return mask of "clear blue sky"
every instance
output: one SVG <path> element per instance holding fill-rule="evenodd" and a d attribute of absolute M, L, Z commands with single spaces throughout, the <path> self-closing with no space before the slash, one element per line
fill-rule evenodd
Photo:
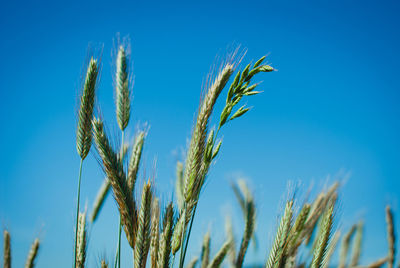
<path fill-rule="evenodd" d="M 0 10 L 0 149 L 0 225 L 11 231 L 15 267 L 22 265 L 31 243 L 37 235 L 43 243 L 38 262 L 39 267 L 71 267 L 76 185 L 79 161 L 75 146 L 76 113 L 78 105 L 79 78 L 89 42 L 104 42 L 103 65 L 98 100 L 109 128 L 114 135 L 118 133 L 115 118 L 110 62 L 113 39 L 117 32 L 131 37 L 135 81 L 132 120 L 128 132 L 132 138 L 136 125 L 148 121 L 150 128 L 144 151 L 144 170 L 151 175 L 154 159 L 157 159 L 156 175 L 157 191 L 165 202 L 171 197 L 176 161 L 185 147 L 199 100 L 202 81 L 217 55 L 224 55 L 226 48 L 234 43 L 249 49 L 244 63 L 268 53 L 268 61 L 280 71 L 263 75 L 262 94 L 247 101 L 254 109 L 243 118 L 233 122 L 223 132 L 224 143 L 217 161 L 210 173 L 209 180 L 200 202 L 190 252 L 196 255 L 200 248 L 200 237 L 210 226 L 213 233 L 213 253 L 219 248 L 222 236 L 220 230 L 225 212 L 239 213 L 227 182 L 239 174 L 250 179 L 258 204 L 258 235 L 261 249 L 248 255 L 248 263 L 264 260 L 271 242 L 279 211 L 286 192 L 288 180 L 301 181 L 305 189 L 313 182 L 316 191 L 325 184 L 327 176 L 343 171 L 352 173 L 342 190 L 337 227 L 347 230 L 353 222 L 364 218 L 366 225 L 363 264 L 381 257 L 386 253 L 384 206 L 390 203 L 398 213 L 400 190 L 399 176 L 400 144 L 399 46 L 400 4 L 393 1 L 188 1 L 181 3 L 170 1 L 112 1 L 3 1 Z M 110 197 L 97 224 L 91 229 L 88 260 L 91 267 L 104 255 L 111 260 L 116 245 L 117 217 L 114 201 Z M 90 207 L 104 176 L 92 154 L 85 163 L 82 187 L 82 199 Z M 128 265 L 131 261 L 128 246 L 124 243 L 123 261 Z M 243 224 L 239 216 L 235 216 L 235 228 L 238 234 Z"/>

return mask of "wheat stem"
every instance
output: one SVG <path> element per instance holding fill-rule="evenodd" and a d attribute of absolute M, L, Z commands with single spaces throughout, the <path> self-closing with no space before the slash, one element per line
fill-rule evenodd
<path fill-rule="evenodd" d="M 81 158 L 80 163 L 78 179 L 77 196 L 77 201 L 76 220 L 75 236 L 74 253 L 74 267 L 76 267 L 77 257 L 77 248 L 78 230 L 79 220 L 80 202 L 80 194 L 81 180 L 82 174 L 83 160 L 85 160 Z"/>

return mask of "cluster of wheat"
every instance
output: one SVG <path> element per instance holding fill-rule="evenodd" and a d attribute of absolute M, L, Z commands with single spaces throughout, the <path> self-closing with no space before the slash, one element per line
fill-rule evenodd
<path fill-rule="evenodd" d="M 106 176 L 95 200 L 90 217 L 90 223 L 95 224 L 108 193 L 112 190 L 119 212 L 119 223 L 115 230 L 118 238 L 113 266 L 120 268 L 122 229 L 133 252 L 133 266 L 139 268 L 145 268 L 148 260 L 152 268 L 187 267 L 215 268 L 221 266 L 225 260 L 227 265 L 238 268 L 243 266 L 247 250 L 251 241 L 256 241 L 255 231 L 256 225 L 256 204 L 252 193 L 242 179 L 231 185 L 242 212 L 244 221 L 244 228 L 240 243 L 235 240 L 230 219 L 226 223 L 226 240 L 214 256 L 210 256 L 211 234 L 207 233 L 204 238 L 200 256 L 186 262 L 185 259 L 198 203 L 210 166 L 218 155 L 222 142 L 219 136 L 223 126 L 246 113 L 250 109 L 244 105 L 237 108 L 242 99 L 260 93 L 255 90 L 259 84 L 251 80 L 260 73 L 275 71 L 272 67 L 264 63 L 265 56 L 237 71 L 244 55 L 236 50 L 228 56 L 217 71 L 209 75 L 206 82 L 184 162 L 177 162 L 175 191 L 176 201 L 172 200 L 165 207 L 161 207 L 159 200 L 155 195 L 155 182 L 149 178 L 144 181 L 140 201 L 135 199 L 135 188 L 146 134 L 144 130 L 138 132 L 132 144 L 124 144 L 124 133 L 130 121 L 132 88 L 131 62 L 128 41 L 117 45 L 114 82 L 116 103 L 116 115 L 122 142 L 120 148 L 113 147 L 101 117 L 94 114 L 96 90 L 99 80 L 100 60 L 93 57 L 89 60 L 80 99 L 77 133 L 77 150 L 81 159 L 78 180 L 75 241 L 73 267 L 85 267 L 86 257 L 87 226 L 86 213 L 80 210 L 80 191 L 83 163 L 90 150 L 93 140 L 103 170 Z M 335 183 L 325 191 L 321 192 L 315 199 L 299 206 L 299 201 L 289 197 L 276 230 L 276 235 L 265 264 L 265 268 L 292 268 L 296 267 L 327 268 L 340 238 L 340 231 L 334 231 L 333 224 L 339 184 Z M 363 235 L 363 223 L 361 222 L 352 227 L 350 231 L 343 236 L 340 252 L 339 268 L 361 267 L 359 262 Z M 367 267 L 379 267 L 386 264 L 391 268 L 395 265 L 395 240 L 392 210 L 388 207 L 386 211 L 388 238 L 388 254 Z M 224 88 L 228 88 L 224 107 L 220 113 L 218 124 L 214 127 L 209 127 L 209 122 L 216 102 Z M 5 230 L 4 255 L 4 267 L 11 267 L 10 234 Z M 25 267 L 32 267 L 39 247 L 39 241 L 35 240 Z M 299 258 L 299 252 L 307 245 L 311 250 L 308 258 Z M 108 267 L 108 260 L 101 260 L 100 267 Z M 352 251 L 348 250 L 352 242 Z"/>

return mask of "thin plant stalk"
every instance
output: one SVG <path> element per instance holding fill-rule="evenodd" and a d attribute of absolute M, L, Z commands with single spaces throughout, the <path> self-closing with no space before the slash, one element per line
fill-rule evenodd
<path fill-rule="evenodd" d="M 77 201 L 76 220 L 75 237 L 74 256 L 74 267 L 76 267 L 77 250 L 76 249 L 77 245 L 78 231 L 78 225 L 80 206 L 80 190 L 82 173 L 83 161 L 84 159 L 81 158 L 80 163 L 79 173 L 78 178 L 77 197 Z"/>
<path fill-rule="evenodd" d="M 115 268 L 120 267 L 120 263 L 121 255 L 120 250 L 121 252 L 121 234 L 122 230 L 121 215 L 119 215 L 119 223 L 118 238 L 117 249 L 116 253 Z M 122 136 L 121 141 L 122 139 L 121 148 L 121 155 L 124 147 L 124 130 L 122 130 Z"/>

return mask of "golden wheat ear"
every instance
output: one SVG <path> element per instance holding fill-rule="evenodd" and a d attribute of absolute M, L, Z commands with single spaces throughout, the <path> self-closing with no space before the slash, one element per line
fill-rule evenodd
<path fill-rule="evenodd" d="M 4 268 L 11 268 L 11 238 L 9 232 L 6 230 L 4 230 L 4 257 L 3 261 L 4 265 Z"/>
<path fill-rule="evenodd" d="M 101 268 L 108 268 L 108 265 L 106 261 L 104 260 L 102 260 L 101 262 L 101 266 L 100 264 Z"/>
<path fill-rule="evenodd" d="M 26 261 L 25 268 L 33 268 L 35 265 L 35 260 L 37 256 L 40 244 L 39 239 L 35 239 L 35 240 L 32 245 Z"/>

